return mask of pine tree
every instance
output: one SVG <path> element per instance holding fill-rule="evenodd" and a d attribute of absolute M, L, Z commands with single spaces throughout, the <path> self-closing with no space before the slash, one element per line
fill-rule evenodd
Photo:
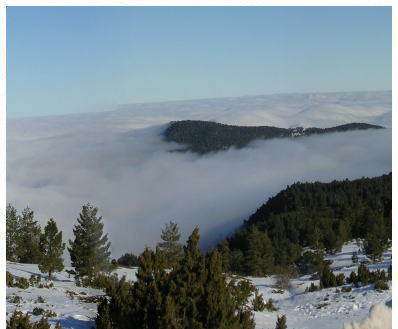
<path fill-rule="evenodd" d="M 357 279 L 358 281 L 362 282 L 363 285 L 367 285 L 369 282 L 369 278 L 370 274 L 368 269 L 365 264 L 360 264 L 358 268 L 358 272 Z"/>
<path fill-rule="evenodd" d="M 6 321 L 6 328 L 9 329 L 50 329 L 50 325 L 47 318 L 46 317 L 42 317 L 39 321 L 35 322 L 30 322 L 30 317 L 28 313 L 25 313 L 25 314 L 20 311 L 15 310 L 12 314 L 9 321 Z M 57 329 L 61 329 L 61 326 L 59 324 L 54 327 Z"/>
<path fill-rule="evenodd" d="M 20 225 L 17 255 L 18 253 L 19 262 L 24 263 L 33 263 L 37 264 L 40 260 L 39 239 L 40 239 L 41 229 L 37 221 L 34 220 L 34 212 L 27 206 L 23 211 L 20 221 Z"/>
<path fill-rule="evenodd" d="M 112 329 L 112 325 L 109 310 L 109 305 L 107 300 L 105 298 L 98 306 L 98 314 L 95 320 L 96 324 L 96 329 Z"/>
<path fill-rule="evenodd" d="M 239 321 L 235 314 L 235 303 L 234 298 L 231 292 L 231 287 L 227 285 L 226 278 L 222 271 L 222 261 L 220 253 L 215 249 L 206 259 L 207 278 L 204 284 L 205 290 L 205 305 L 204 316 L 205 314 L 204 328 L 213 329 L 226 329 L 239 328 Z"/>
<path fill-rule="evenodd" d="M 139 258 L 139 268 L 137 274 L 137 280 L 134 285 L 134 293 L 133 306 L 137 328 L 156 328 L 160 327 L 161 320 L 161 313 L 163 301 L 162 291 L 167 277 L 165 258 L 163 253 L 161 250 L 157 249 L 156 253 L 147 248 Z"/>
<path fill-rule="evenodd" d="M 366 254 L 370 259 L 374 262 L 381 259 L 383 253 L 390 245 L 387 233 L 385 227 L 384 220 L 382 216 L 377 216 L 373 218 L 371 226 L 363 242 L 363 247 Z"/>
<path fill-rule="evenodd" d="M 227 240 L 223 240 L 219 245 L 218 247 L 218 251 L 220 252 L 222 260 L 222 267 L 224 272 L 230 272 L 231 270 L 232 257 L 230 248 L 229 247 L 228 242 Z"/>
<path fill-rule="evenodd" d="M 374 262 L 379 259 L 381 259 L 383 252 L 385 249 L 384 245 L 383 247 L 383 242 L 381 242 L 379 237 L 378 237 L 377 233 L 373 232 L 369 232 L 363 242 L 363 247 L 364 251 L 369 258 Z"/>
<path fill-rule="evenodd" d="M 39 247 L 41 254 L 39 265 L 39 270 L 44 273 L 48 273 L 50 280 L 53 272 L 57 272 L 62 271 L 64 267 L 62 255 L 65 248 L 65 243 L 62 242 L 62 231 L 58 232 L 58 229 L 56 223 L 53 219 L 50 219 L 44 229 L 44 233 L 40 235 L 40 240 Z"/>
<path fill-rule="evenodd" d="M 238 315 L 240 324 L 239 329 L 254 329 L 256 325 L 255 324 L 253 313 L 248 309 L 246 308 L 247 309 L 242 309 L 238 311 Z"/>
<path fill-rule="evenodd" d="M 174 283 L 175 291 L 172 291 L 173 295 L 176 296 L 176 301 L 181 307 L 179 317 L 184 328 L 190 328 L 195 329 L 202 328 L 202 324 L 204 311 L 202 302 L 205 289 L 204 284 L 206 278 L 205 259 L 198 247 L 200 236 L 198 227 L 196 227 L 188 239 L 186 246 L 184 246 L 184 255 L 179 265 L 172 275 Z"/>
<path fill-rule="evenodd" d="M 322 233 L 320 229 L 317 225 L 310 225 L 309 229 L 308 227 L 309 232 L 308 232 L 310 244 L 316 251 L 320 252 L 324 247 L 323 243 L 322 242 Z"/>
<path fill-rule="evenodd" d="M 109 316 L 113 327 L 118 329 L 141 328 L 139 320 L 142 314 L 141 309 L 137 309 L 135 304 L 137 299 L 135 292 L 131 284 L 127 282 L 124 275 L 120 280 L 115 280 L 113 285 L 106 290 L 107 295 L 110 296 L 109 308 L 103 305 L 101 309 L 98 307 L 98 314 L 97 318 L 102 324 L 106 325 L 109 321 L 105 319 Z M 101 304 L 108 304 L 108 300 L 104 300 Z M 106 327 L 102 329 L 107 329 Z"/>
<path fill-rule="evenodd" d="M 235 304 L 237 309 L 243 309 L 245 308 L 249 298 L 253 293 L 256 289 L 250 281 L 246 279 L 242 279 L 244 280 L 239 280 L 236 284 L 236 280 L 232 280 L 229 282 L 229 286 L 233 287 L 232 292 L 232 294 L 235 300 Z"/>
<path fill-rule="evenodd" d="M 6 210 L 6 259 L 10 261 L 19 261 L 18 252 L 18 245 L 20 242 L 20 217 L 17 213 L 17 210 L 10 204 L 8 204 Z"/>
<path fill-rule="evenodd" d="M 181 329 L 183 328 L 179 322 L 177 316 L 177 311 L 176 306 L 174 300 L 171 296 L 166 296 L 163 305 L 163 312 L 161 320 L 162 326 L 161 328 L 172 329 Z"/>
<path fill-rule="evenodd" d="M 117 264 L 130 267 L 136 267 L 139 265 L 138 262 L 138 257 L 132 253 L 126 253 L 121 256 L 121 257 L 117 259 Z"/>
<path fill-rule="evenodd" d="M 110 269 L 110 264 L 109 259 L 110 253 L 109 249 L 111 243 L 108 240 L 107 234 L 103 235 L 103 228 L 102 217 L 97 217 L 98 209 L 89 204 L 83 205 L 83 207 L 73 231 L 75 237 L 73 241 L 69 240 L 70 247 L 68 249 L 71 258 L 72 264 L 79 276 L 87 276 L 91 278 L 100 271 L 106 271 Z"/>
<path fill-rule="evenodd" d="M 254 226 L 250 227 L 250 232 L 247 238 L 247 245 L 245 261 L 245 265 L 246 271 L 249 275 L 262 276 L 271 273 L 273 268 L 274 262 L 274 252 L 272 244 L 266 232 L 261 232 Z"/>
<path fill-rule="evenodd" d="M 332 223 L 327 220 L 321 221 L 322 225 L 323 223 L 322 234 L 322 239 L 323 245 L 328 253 L 335 253 L 335 251 L 339 248 L 338 245 L 338 239 L 332 227 Z"/>
<path fill-rule="evenodd" d="M 285 314 L 284 316 L 283 314 L 280 318 L 278 315 L 275 329 L 287 329 L 286 318 Z"/>
<path fill-rule="evenodd" d="M 137 279 L 133 284 L 126 282 L 124 276 L 120 281 L 116 281 L 107 290 L 109 301 L 104 300 L 99 306 L 96 322 L 98 329 L 108 329 L 112 328 L 123 329 L 137 328 L 146 329 L 254 329 L 255 325 L 252 312 L 246 306 L 247 301 L 242 305 L 237 303 L 234 292 L 233 285 L 227 284 L 225 276 L 222 271 L 222 263 L 220 255 L 216 250 L 205 258 L 198 247 L 199 239 L 199 230 L 196 228 L 189 238 L 184 250 L 184 256 L 179 262 L 176 267 L 169 271 L 164 252 L 158 248 L 154 252 L 148 248 L 139 257 L 139 268 L 137 274 Z"/>
<path fill-rule="evenodd" d="M 338 232 L 337 236 L 338 236 L 336 251 L 339 252 L 340 252 L 342 247 L 344 243 L 345 242 L 349 240 L 351 236 L 351 228 L 349 222 L 345 220 L 340 220 L 338 226 Z"/>
<path fill-rule="evenodd" d="M 336 278 L 328 263 L 326 261 L 323 265 L 323 266 L 320 273 L 320 287 L 321 289 L 325 288 L 334 287 L 336 286 Z"/>
<path fill-rule="evenodd" d="M 30 329 L 32 328 L 32 324 L 30 321 L 30 317 L 28 313 L 24 314 L 20 311 L 15 310 L 12 314 L 9 320 L 10 321 L 6 321 L 6 328 L 9 329 Z"/>
<path fill-rule="evenodd" d="M 257 312 L 261 312 L 265 310 L 266 306 L 266 305 L 264 302 L 263 295 L 261 294 L 259 294 L 258 289 L 256 289 L 254 299 L 253 297 L 252 304 L 253 310 Z"/>
<path fill-rule="evenodd" d="M 162 229 L 161 238 L 163 242 L 158 243 L 158 247 L 165 253 L 167 261 L 168 267 L 173 267 L 182 258 L 183 254 L 183 249 L 179 242 L 181 236 L 178 225 L 170 220 L 170 224 L 166 224 L 164 229 Z"/>

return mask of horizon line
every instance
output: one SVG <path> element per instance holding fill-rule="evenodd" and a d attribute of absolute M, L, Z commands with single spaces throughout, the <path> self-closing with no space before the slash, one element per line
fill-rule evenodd
<path fill-rule="evenodd" d="M 77 116 L 93 114 L 98 114 L 103 113 L 121 111 L 128 110 L 122 107 L 141 105 L 162 104 L 170 103 L 193 102 L 212 100 L 233 99 L 246 98 L 266 96 L 287 95 L 295 95 L 328 94 L 342 94 L 365 93 L 375 93 L 388 92 L 392 93 L 392 89 L 380 89 L 378 90 L 363 90 L 341 91 L 323 91 L 319 92 L 315 91 L 311 92 L 281 92 L 258 94 L 234 96 L 209 97 L 201 98 L 196 98 L 178 99 L 172 100 L 154 101 L 131 103 L 123 103 L 115 105 L 115 109 L 109 109 L 102 111 L 76 112 L 60 114 L 50 114 L 26 116 L 20 116 L 8 118 L 7 115 L 7 110 L 6 113 L 6 121 L 12 120 L 22 120 L 29 119 L 48 118 L 70 116 Z"/>

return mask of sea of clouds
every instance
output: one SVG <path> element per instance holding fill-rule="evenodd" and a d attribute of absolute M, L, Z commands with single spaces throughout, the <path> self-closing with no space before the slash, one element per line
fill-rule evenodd
<path fill-rule="evenodd" d="M 21 211 L 27 205 L 33 209 L 40 224 L 44 225 L 49 218 L 55 218 L 66 238 L 71 238 L 73 226 L 83 204 L 89 202 L 98 207 L 112 244 L 112 257 L 118 257 L 125 252 L 140 253 L 146 245 L 152 247 L 158 242 L 161 229 L 165 223 L 171 220 L 179 223 L 184 240 L 197 224 L 201 230 L 203 247 L 208 247 L 234 230 L 266 200 L 288 185 L 298 181 L 329 181 L 339 179 L 377 176 L 391 171 L 391 92 L 368 92 L 360 93 L 298 94 L 257 96 L 145 104 L 125 105 L 108 112 L 74 115 L 7 120 L 7 200 Z M 387 129 L 349 132 L 289 139 L 278 139 L 254 142 L 244 149 L 235 149 L 201 156 L 191 153 L 169 152 L 180 146 L 163 141 L 162 134 L 169 121 L 186 119 L 210 120 L 229 124 L 252 125 L 269 125 L 281 127 L 305 126 L 327 127 L 352 122 L 362 122 L 384 125 Z"/>

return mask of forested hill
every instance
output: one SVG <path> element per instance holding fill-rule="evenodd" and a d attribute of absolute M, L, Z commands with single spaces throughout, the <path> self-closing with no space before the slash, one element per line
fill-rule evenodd
<path fill-rule="evenodd" d="M 336 132 L 341 132 L 353 130 L 380 129 L 385 127 L 363 123 L 352 123 L 329 128 L 305 128 L 299 127 L 287 129 L 269 126 L 236 126 L 207 121 L 198 121 L 186 120 L 171 122 L 164 134 L 165 140 L 187 145 L 186 149 L 198 153 L 205 153 L 213 151 L 225 150 L 232 146 L 242 148 L 255 139 L 264 139 L 308 136 L 314 134 L 320 134 Z"/>
<path fill-rule="evenodd" d="M 272 197 L 253 214 L 248 219 L 247 224 L 257 223 L 265 221 L 273 215 L 290 212 L 299 211 L 303 209 L 319 212 L 320 211 L 329 211 L 337 217 L 342 210 L 347 207 L 355 207 L 357 202 L 369 203 L 374 208 L 380 206 L 388 213 L 391 209 L 392 173 L 374 178 L 363 178 L 351 181 L 347 179 L 342 181 L 333 181 L 329 183 L 313 182 L 315 183 L 296 183 L 288 187 Z"/>
<path fill-rule="evenodd" d="M 223 254 L 227 269 L 234 272 L 256 275 L 261 275 L 292 266 L 300 266 L 302 247 L 310 247 L 317 250 L 324 250 L 331 252 L 339 250 L 344 242 L 355 238 L 365 239 L 364 247 L 371 256 L 376 258 L 386 249 L 391 238 L 392 211 L 392 173 L 378 177 L 353 180 L 335 181 L 328 183 L 296 183 L 283 190 L 271 198 L 246 220 L 242 228 L 231 237 L 221 243 L 218 247 Z"/>

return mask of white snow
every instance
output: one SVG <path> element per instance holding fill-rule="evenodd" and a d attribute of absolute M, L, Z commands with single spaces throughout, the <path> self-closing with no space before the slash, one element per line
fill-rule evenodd
<path fill-rule="evenodd" d="M 288 328 L 305 329 L 342 329 L 345 323 L 361 321 L 366 318 L 372 306 L 380 303 L 384 304 L 390 302 L 392 298 L 391 290 L 380 292 L 374 290 L 372 285 L 352 289 L 352 291 L 346 293 L 336 292 L 336 287 L 313 292 L 305 292 L 305 288 L 313 282 L 318 285 L 320 281 L 311 281 L 308 275 L 290 281 L 289 287 L 282 293 L 275 293 L 276 276 L 261 278 L 253 277 L 248 277 L 263 295 L 266 302 L 271 297 L 279 310 L 275 312 L 255 312 L 256 329 L 274 329 L 277 315 L 286 314 Z M 57 278 L 53 280 L 54 288 L 48 289 L 44 288 L 30 287 L 26 290 L 7 287 L 7 306 L 8 318 L 15 309 L 30 313 L 34 307 L 40 307 L 46 310 L 52 310 L 57 313 L 57 317 L 48 319 L 53 324 L 60 320 L 62 327 L 79 329 L 90 328 L 95 325 L 96 303 L 83 303 L 76 295 L 73 300 L 67 295 L 66 290 L 74 291 L 79 294 L 83 292 L 90 296 L 104 295 L 102 290 L 80 287 L 75 286 L 74 279 L 64 271 L 72 268 L 66 268 L 63 272 L 55 274 Z M 344 273 L 347 277 L 350 272 L 357 269 L 357 265 L 352 264 L 351 253 L 359 248 L 353 240 L 350 244 L 343 245 L 342 252 L 326 257 L 334 262 L 330 266 L 338 273 Z M 33 274 L 40 274 L 37 265 L 7 262 L 7 269 L 16 277 L 23 277 L 28 278 Z M 391 248 L 383 255 L 384 261 L 368 265 L 372 270 L 379 269 L 387 270 L 391 262 Z M 135 280 L 136 269 L 120 268 L 114 271 L 121 278 L 124 274 L 128 280 Z M 18 306 L 9 299 L 16 295 L 21 296 L 23 300 Z M 45 304 L 35 303 L 39 295 L 45 298 Z M 366 256 L 359 252 L 357 257 L 362 261 Z M 38 320 L 41 316 L 31 316 L 34 321 Z"/>
<path fill-rule="evenodd" d="M 49 289 L 45 288 L 31 287 L 27 289 L 22 289 L 14 287 L 7 287 L 7 319 L 15 309 L 25 312 L 32 312 L 34 307 L 39 307 L 45 310 L 53 310 L 57 315 L 57 317 L 49 318 L 49 323 L 55 324 L 58 320 L 63 328 L 90 328 L 95 325 L 94 321 L 97 307 L 95 303 L 82 303 L 76 295 L 72 300 L 67 293 L 68 290 L 77 293 L 80 297 L 104 295 L 103 291 L 97 289 L 78 287 L 75 284 L 73 276 L 69 277 L 65 270 L 73 269 L 68 267 L 60 273 L 56 273 L 56 277 L 53 281 L 54 287 Z M 21 277 L 29 278 L 32 274 L 42 274 L 42 283 L 46 283 L 45 276 L 39 270 L 37 264 L 23 264 L 7 262 L 7 270 L 13 274 L 14 278 Z M 22 297 L 22 301 L 16 305 L 10 300 L 16 295 Z M 38 321 L 42 316 L 34 316 L 30 313 L 32 321 Z M 39 303 L 36 302 L 39 296 L 43 296 L 45 303 Z"/>
<path fill-rule="evenodd" d="M 344 323 L 362 320 L 367 316 L 371 307 L 376 304 L 381 303 L 386 303 L 392 299 L 392 294 L 391 290 L 380 292 L 375 291 L 372 285 L 356 288 L 353 287 L 351 292 L 346 293 L 340 292 L 336 292 L 336 289 L 341 289 L 341 287 L 325 289 L 313 292 L 305 292 L 305 288 L 310 286 L 311 282 L 319 286 L 319 280 L 312 281 L 308 275 L 290 281 L 289 289 L 282 294 L 278 294 L 272 293 L 273 287 L 272 278 L 250 278 L 253 283 L 263 295 L 265 300 L 271 298 L 275 301 L 274 305 L 280 309 L 276 312 L 255 312 L 256 329 L 274 329 L 277 315 L 286 314 L 288 328 L 305 329 L 342 329 Z M 359 247 L 358 247 L 354 241 L 344 245 L 341 252 L 334 255 L 330 255 L 325 258 L 333 261 L 331 267 L 335 274 L 344 273 L 347 277 L 353 271 L 357 271 L 357 265 L 353 264 L 351 259 L 353 251 L 358 251 Z M 383 269 L 387 272 L 388 268 L 391 263 L 391 248 L 383 256 L 384 260 L 376 264 L 369 264 L 368 267 L 372 270 Z M 358 252 L 358 256 L 359 262 L 367 258 L 362 252 Z"/>

